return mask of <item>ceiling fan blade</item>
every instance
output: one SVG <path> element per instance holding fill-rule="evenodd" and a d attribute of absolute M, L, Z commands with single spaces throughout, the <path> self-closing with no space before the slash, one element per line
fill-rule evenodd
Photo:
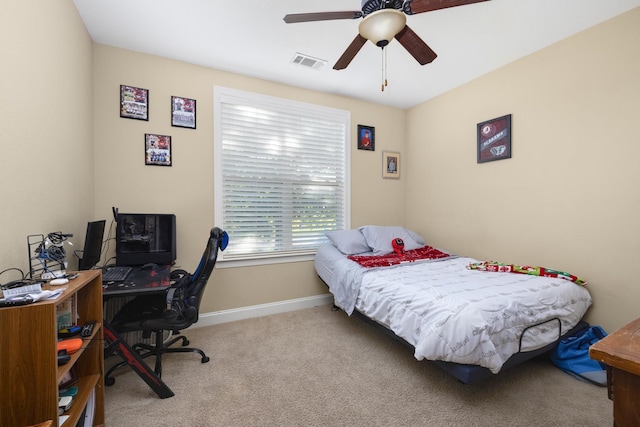
<path fill-rule="evenodd" d="M 367 39 L 358 34 L 342 55 L 338 60 L 332 69 L 339 70 L 346 68 L 364 45 L 367 41 Z"/>
<path fill-rule="evenodd" d="M 287 23 L 293 23 L 317 21 L 329 20 L 348 19 L 356 19 L 362 17 L 362 11 L 339 11 L 337 12 L 329 12 L 307 13 L 292 14 L 288 14 L 282 19 Z"/>
<path fill-rule="evenodd" d="M 405 25 L 405 26 L 395 37 L 406 50 L 422 65 L 429 63 L 436 59 L 437 55 L 415 32 Z"/>
<path fill-rule="evenodd" d="M 417 14 L 437 10 L 453 7 L 467 5 L 486 1 L 490 0 L 413 0 L 409 5 L 410 13 L 406 12 L 409 14 Z"/>

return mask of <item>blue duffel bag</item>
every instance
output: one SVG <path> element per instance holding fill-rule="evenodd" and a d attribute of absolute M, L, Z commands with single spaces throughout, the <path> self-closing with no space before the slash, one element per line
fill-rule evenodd
<path fill-rule="evenodd" d="M 607 386 L 606 365 L 605 365 L 589 357 L 589 347 L 608 335 L 600 326 L 592 326 L 578 332 L 576 335 L 561 339 L 556 347 L 551 353 L 551 359 L 554 364 L 567 373 L 579 379 L 584 380 L 602 386 Z"/>

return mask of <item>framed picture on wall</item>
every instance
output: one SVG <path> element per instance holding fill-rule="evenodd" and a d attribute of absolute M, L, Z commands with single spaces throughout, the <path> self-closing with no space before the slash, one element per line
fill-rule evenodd
<path fill-rule="evenodd" d="M 511 114 L 493 119 L 483 122 L 477 124 L 477 163 L 480 163 L 510 158 L 512 153 L 511 144 Z"/>
<path fill-rule="evenodd" d="M 382 165 L 383 173 L 383 178 L 400 179 L 400 152 L 383 151 L 383 161 Z"/>
<path fill-rule="evenodd" d="M 196 128 L 196 100 L 192 99 L 175 96 L 171 96 L 171 125 L 177 127 L 182 127 L 194 129 Z"/>
<path fill-rule="evenodd" d="M 370 126 L 358 125 L 357 148 L 363 150 L 375 151 L 375 128 Z"/>
<path fill-rule="evenodd" d="M 145 134 L 145 165 L 172 166 L 171 140 L 171 136 L 154 134 Z"/>
<path fill-rule="evenodd" d="M 148 121 L 149 117 L 149 90 L 125 85 L 120 85 L 120 117 Z"/>

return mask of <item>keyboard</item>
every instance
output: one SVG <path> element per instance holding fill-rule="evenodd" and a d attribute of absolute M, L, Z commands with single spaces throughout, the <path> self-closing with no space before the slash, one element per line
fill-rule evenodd
<path fill-rule="evenodd" d="M 124 281 L 132 270 L 132 267 L 128 266 L 113 266 L 103 270 L 102 277 L 102 282 L 120 281 Z"/>

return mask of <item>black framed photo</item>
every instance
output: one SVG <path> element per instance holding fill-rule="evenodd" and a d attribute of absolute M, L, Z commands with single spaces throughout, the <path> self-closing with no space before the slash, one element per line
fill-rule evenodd
<path fill-rule="evenodd" d="M 147 89 L 124 85 L 120 85 L 120 117 L 149 121 L 149 90 Z"/>
<path fill-rule="evenodd" d="M 196 128 L 196 100 L 177 96 L 171 96 L 171 125 L 177 127 L 182 127 L 194 129 Z"/>
<path fill-rule="evenodd" d="M 375 151 L 375 128 L 371 126 L 358 125 L 357 148 L 363 150 Z"/>
<path fill-rule="evenodd" d="M 171 136 L 154 134 L 145 134 L 145 165 L 172 166 Z"/>
<path fill-rule="evenodd" d="M 511 114 L 482 122 L 477 124 L 477 163 L 480 163 L 504 159 L 511 158 L 512 152 Z"/>

